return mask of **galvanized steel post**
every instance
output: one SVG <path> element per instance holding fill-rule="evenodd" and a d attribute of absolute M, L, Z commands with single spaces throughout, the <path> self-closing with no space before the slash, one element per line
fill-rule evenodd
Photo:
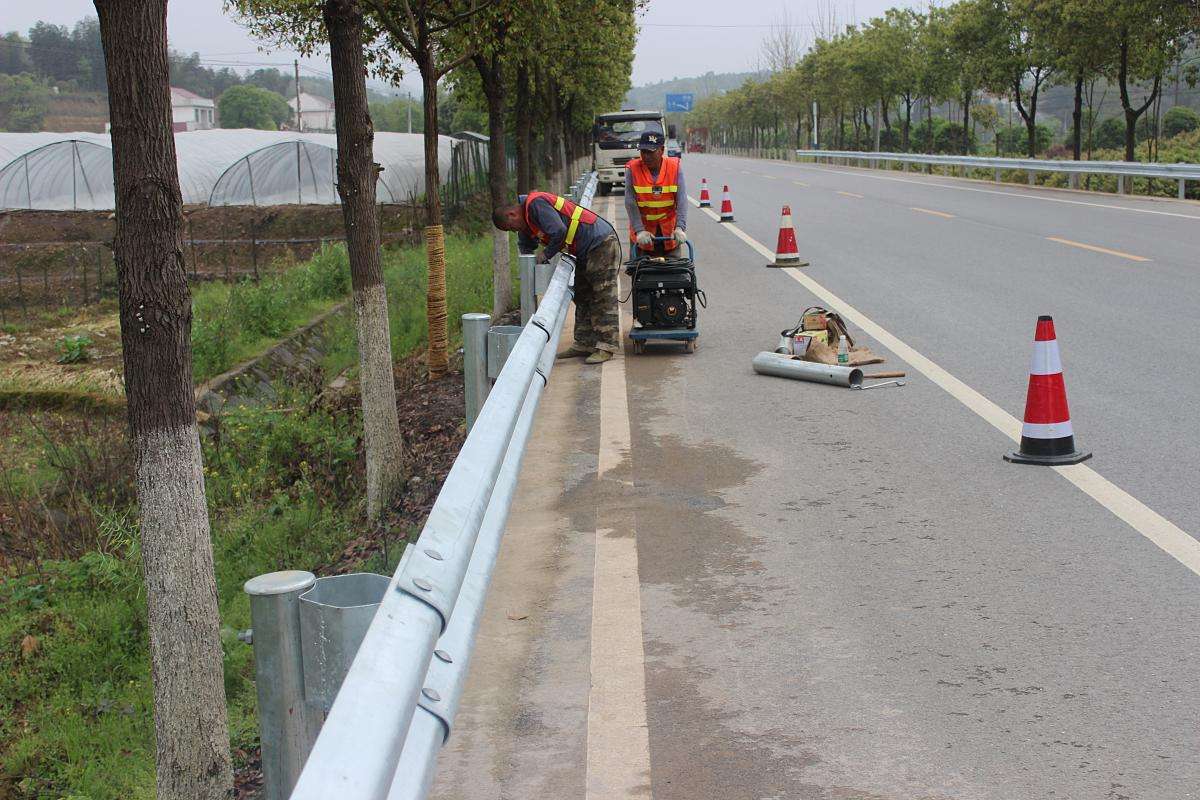
<path fill-rule="evenodd" d="M 316 576 L 306 571 L 281 571 L 258 576 L 247 581 L 244 588 L 250 599 L 263 774 L 267 800 L 283 800 L 289 796 L 321 727 L 321 714 L 305 703 L 299 596 L 314 585 Z"/>
<path fill-rule="evenodd" d="M 488 395 L 490 388 L 487 365 L 487 342 L 488 330 L 491 325 L 491 315 L 484 313 L 467 313 L 462 316 L 463 350 L 463 367 L 466 423 L 468 431 L 472 427 Z M 522 300 L 524 285 L 524 280 L 522 286 Z"/>
<path fill-rule="evenodd" d="M 536 311 L 536 257 L 532 254 L 527 255 L 521 254 L 519 259 L 520 304 L 521 324 L 526 324 Z"/>

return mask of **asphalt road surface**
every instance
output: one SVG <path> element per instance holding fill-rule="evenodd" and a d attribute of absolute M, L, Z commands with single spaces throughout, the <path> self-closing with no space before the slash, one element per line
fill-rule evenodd
<path fill-rule="evenodd" d="M 1194 678 L 1200 639 L 1200 488 L 1196 308 L 1200 298 L 1200 207 L 1193 204 L 691 154 L 684 159 L 690 186 L 732 187 L 737 222 L 731 227 L 694 208 L 689 228 L 707 301 L 698 353 L 663 346 L 594 367 L 560 361 L 543 402 L 456 729 L 440 760 L 438 798 L 651 798 L 657 800 L 1159 798 L 1200 797 L 1200 686 Z M 836 307 L 890 368 L 909 371 L 908 385 L 861 392 L 755 375 L 749 362 L 813 303 Z M 1078 445 L 1096 453 L 1084 467 L 1059 470 L 1004 463 L 1022 408 L 1036 316 L 1055 317 Z M 773 250 L 783 203 L 791 205 L 802 255 L 813 264 L 800 270 L 765 269 L 761 249 Z M 599 213 L 620 219 L 620 197 L 597 199 Z"/>

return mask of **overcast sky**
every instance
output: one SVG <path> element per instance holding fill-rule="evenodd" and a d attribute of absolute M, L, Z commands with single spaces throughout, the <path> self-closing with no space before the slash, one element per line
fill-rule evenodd
<path fill-rule="evenodd" d="M 868 19 L 895 5 L 927 5 L 909 0 L 751 0 L 651 0 L 640 21 L 642 26 L 632 78 L 635 85 L 708 72 L 746 71 L 759 66 L 762 40 L 786 16 L 794 31 L 804 43 L 812 40 L 814 25 L 826 25 L 833 16 L 839 25 Z M 285 50 L 259 52 L 260 45 L 224 11 L 222 0 L 173 0 L 168 7 L 168 32 L 172 48 L 187 53 L 198 52 L 207 66 L 231 66 L 240 71 L 264 65 L 288 69 L 296 54 Z M 0 28 L 25 32 L 39 19 L 68 27 L 83 16 L 96 14 L 90 0 L 56 0 L 41 3 L 2 0 L 4 11 L 0 18 Z M 323 55 L 303 60 L 304 72 L 328 75 L 328 61 Z M 405 83 L 418 88 L 419 82 L 408 78 Z"/>

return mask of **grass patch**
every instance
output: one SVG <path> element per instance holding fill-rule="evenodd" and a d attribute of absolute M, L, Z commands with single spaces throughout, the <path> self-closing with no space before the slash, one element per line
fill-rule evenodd
<path fill-rule="evenodd" d="M 247 279 L 235 284 L 209 283 L 200 286 L 193 293 L 193 316 L 192 339 L 194 379 L 198 382 L 222 373 L 266 348 L 270 344 L 332 306 L 349 292 L 350 284 L 348 265 L 344 246 L 325 244 L 309 261 L 291 269 L 266 276 L 257 282 Z"/>
<path fill-rule="evenodd" d="M 0 412 L 0 446 L 6 454 L 0 477 L 9 477 L 14 492 L 28 494 L 42 487 L 79 484 L 83 476 L 104 471 L 109 485 L 78 485 L 76 493 L 92 514 L 96 528 L 85 552 L 77 558 L 49 557 L 40 552 L 19 566 L 4 566 L 0 535 L 0 798 L 154 798 L 154 746 L 152 692 L 135 506 L 107 489 L 130 486 L 131 476 L 114 457 L 100 470 L 86 460 L 115 450 L 106 433 L 84 428 L 85 414 L 38 412 L 40 429 L 14 411 Z M 203 443 L 225 661 L 225 682 L 235 763 L 257 740 L 252 649 L 236 640 L 236 632 L 250 625 L 244 580 L 279 568 L 324 571 L 363 530 L 361 420 L 357 406 L 326 408 L 311 402 L 319 386 L 280 386 L 273 406 L 229 409 L 220 416 L 215 434 Z M 193 340 L 198 379 L 222 372 L 323 311 L 349 292 L 345 249 L 335 245 L 321 250 L 312 261 L 257 284 L 208 285 L 196 290 Z M 398 360 L 425 344 L 425 272 L 423 247 L 384 252 L 394 355 Z M 491 307 L 490 237 L 447 237 L 448 285 L 452 337 L 458 341 L 460 314 Z M 336 348 L 328 355 L 326 377 L 358 363 L 352 313 L 329 322 L 337 327 Z M 72 447 L 50 460 L 55 436 Z M 16 471 L 32 468 L 38 479 L 16 481 Z M 0 532 L 6 526 L 0 501 Z M 113 424 L 124 430 L 119 414 Z"/>

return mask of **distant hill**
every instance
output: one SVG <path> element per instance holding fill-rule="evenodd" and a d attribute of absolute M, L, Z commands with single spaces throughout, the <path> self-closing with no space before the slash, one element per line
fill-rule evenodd
<path fill-rule="evenodd" d="M 661 109 L 665 103 L 665 95 L 669 93 L 694 93 L 696 101 L 711 95 L 722 93 L 741 86 L 746 80 L 764 75 L 765 73 L 746 72 L 736 73 L 716 73 L 710 72 L 702 76 L 694 77 L 675 78 L 632 88 L 626 96 L 624 105 L 638 108 Z"/>

